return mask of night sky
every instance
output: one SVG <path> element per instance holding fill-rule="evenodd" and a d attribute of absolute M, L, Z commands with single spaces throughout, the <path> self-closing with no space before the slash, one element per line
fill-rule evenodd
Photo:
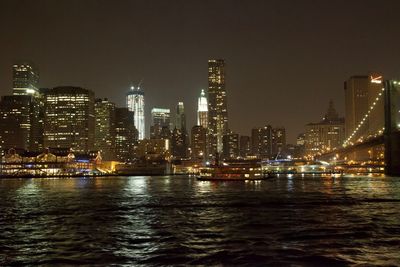
<path fill-rule="evenodd" d="M 319 121 L 325 113 L 330 99 L 334 101 L 340 114 L 344 116 L 344 98 L 343 83 L 349 76 L 381 71 L 387 78 L 400 78 L 400 1 L 308 1 L 304 0 L 280 1 L 169 1 L 94 1 L 90 0 L 62 1 L 36 1 L 0 0 L 0 95 L 12 94 L 12 66 L 14 62 L 29 60 L 35 63 L 40 71 L 40 87 L 52 87 L 62 85 L 75 85 L 93 90 L 97 97 L 107 97 L 121 106 L 125 105 L 125 94 L 131 84 L 137 84 L 142 78 L 145 91 L 147 133 L 151 107 L 166 107 L 174 110 L 178 101 L 184 102 L 190 128 L 195 123 L 197 98 L 202 88 L 207 88 L 207 59 L 212 58 L 222 58 L 226 60 L 226 86 L 228 97 L 229 126 L 235 132 L 248 135 L 252 127 L 269 124 L 286 127 L 289 141 L 294 142 L 296 135 L 303 131 L 305 123 Z"/>

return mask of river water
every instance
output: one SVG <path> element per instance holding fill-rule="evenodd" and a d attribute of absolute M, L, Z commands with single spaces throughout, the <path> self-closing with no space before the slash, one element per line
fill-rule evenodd
<path fill-rule="evenodd" d="M 376 177 L 279 177 L 264 181 L 252 182 L 198 182 L 194 177 L 173 176 L 167 177 L 125 177 L 50 179 L 0 179 L 0 266 L 15 265 L 108 265 L 240 265 L 257 266 L 272 265 L 319 266 L 368 265 L 400 265 L 400 178 Z"/>

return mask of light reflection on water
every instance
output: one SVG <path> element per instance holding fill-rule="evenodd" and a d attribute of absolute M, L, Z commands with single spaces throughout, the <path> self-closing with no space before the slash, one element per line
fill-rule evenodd
<path fill-rule="evenodd" d="M 183 264 L 214 264 L 236 265 L 240 264 L 283 265 L 297 264 L 304 265 L 344 265 L 349 264 L 400 265 L 398 246 L 400 242 L 400 179 L 371 176 L 334 177 L 281 176 L 266 181 L 230 182 L 197 181 L 192 177 L 129 177 L 50 179 L 0 179 L 0 265 L 58 265 L 97 264 L 101 265 L 118 264 L 138 265 Z"/>

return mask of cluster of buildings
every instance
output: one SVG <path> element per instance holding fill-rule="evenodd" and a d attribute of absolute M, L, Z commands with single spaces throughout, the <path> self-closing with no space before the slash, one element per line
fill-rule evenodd
<path fill-rule="evenodd" d="M 225 159 L 252 158 L 272 158 L 286 153 L 286 133 L 284 127 L 274 128 L 269 125 L 252 129 L 251 136 L 240 135 L 229 129 L 228 122 L 227 95 L 225 84 L 225 61 L 220 59 L 208 60 L 208 90 L 201 90 L 198 100 L 197 115 L 197 124 L 188 130 L 184 102 L 178 102 L 175 110 L 163 107 L 155 107 L 151 109 L 150 137 L 145 136 L 145 92 L 140 86 L 130 88 L 126 94 L 126 107 L 119 107 L 107 99 L 96 99 L 94 92 L 84 88 L 72 86 L 61 86 L 53 88 L 39 88 L 39 72 L 32 63 L 13 64 L 13 82 L 12 95 L 2 96 L 0 103 L 0 148 L 4 156 L 11 154 L 42 153 L 46 151 L 56 154 L 62 151 L 77 154 L 96 155 L 104 161 L 133 162 L 139 161 L 190 160 L 199 162 L 212 161 L 217 157 Z"/>
<path fill-rule="evenodd" d="M 97 99 L 93 91 L 81 87 L 63 86 L 52 88 L 39 88 L 39 73 L 32 63 L 13 64 L 13 95 L 2 96 L 0 103 L 0 148 L 4 156 L 11 151 L 18 153 L 52 151 L 68 151 L 81 154 L 101 155 L 102 160 L 124 162 L 168 160 L 189 160 L 200 162 L 213 161 L 216 157 L 228 160 L 251 158 L 272 159 L 283 157 L 313 157 L 318 154 L 331 151 L 344 145 L 352 143 L 383 130 L 383 102 L 376 97 L 382 92 L 382 75 L 352 76 L 344 83 L 345 97 L 345 118 L 339 117 L 331 100 L 326 113 L 321 121 L 307 124 L 304 133 L 299 135 L 295 145 L 286 144 L 286 132 L 284 127 L 274 127 L 268 125 L 251 129 L 251 135 L 240 135 L 231 130 L 228 123 L 227 92 L 225 86 L 225 61 L 221 59 L 210 59 L 208 63 L 208 89 L 200 91 L 197 109 L 197 123 L 188 130 L 184 102 L 178 102 L 174 110 L 163 107 L 155 107 L 151 109 L 150 137 L 145 135 L 145 92 L 140 86 L 130 88 L 126 95 L 126 107 L 119 107 L 107 99 Z M 369 117 L 365 117 L 372 104 L 376 110 Z"/>

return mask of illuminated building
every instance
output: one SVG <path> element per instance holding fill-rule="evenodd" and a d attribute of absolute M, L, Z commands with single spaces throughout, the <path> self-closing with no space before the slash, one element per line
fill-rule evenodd
<path fill-rule="evenodd" d="M 384 127 L 384 104 L 383 100 L 377 102 L 374 108 L 374 112 L 372 112 L 368 118 L 363 118 L 368 112 L 373 103 L 377 101 L 376 99 L 382 91 L 383 84 L 382 83 L 382 76 L 373 74 L 374 75 L 356 76 L 352 76 L 346 81 L 344 86 L 345 90 L 345 125 L 346 139 L 350 137 L 352 142 L 356 141 L 361 137 L 366 137 L 375 134 Z M 364 119 L 364 121 L 361 127 L 359 125 Z"/>
<path fill-rule="evenodd" d="M 317 123 L 310 123 L 306 125 L 305 140 L 305 150 L 306 156 L 314 156 L 319 153 L 327 152 L 342 146 L 344 139 L 344 119 L 339 117 L 336 111 L 333 106 L 333 102 L 330 101 L 328 110 L 322 121 Z"/>
<path fill-rule="evenodd" d="M 177 108 L 176 111 L 176 128 L 179 130 L 186 131 L 186 118 L 184 110 L 184 106 L 183 102 L 178 102 Z"/>
<path fill-rule="evenodd" d="M 124 162 L 128 162 L 133 160 L 135 156 L 135 148 L 137 144 L 137 139 L 138 133 L 134 125 L 134 119 L 133 112 L 126 108 L 116 108 L 115 122 L 115 138 L 116 156 L 117 160 Z"/>
<path fill-rule="evenodd" d="M 101 155 L 104 160 L 111 160 L 115 159 L 115 118 L 115 104 L 111 102 L 106 99 L 96 99 L 95 104 L 95 150 L 101 151 Z"/>
<path fill-rule="evenodd" d="M 32 64 L 28 63 L 23 63 L 19 64 L 13 64 L 13 95 L 27 95 L 38 96 L 39 94 L 38 85 L 39 75 L 37 70 Z"/>
<path fill-rule="evenodd" d="M 171 109 L 159 108 L 153 108 L 151 111 L 151 122 L 152 124 L 150 128 L 150 138 L 153 139 L 169 139 L 171 134 L 170 125 L 171 125 L 170 110 Z"/>
<path fill-rule="evenodd" d="M 66 87 L 57 87 L 47 91 L 44 96 L 45 100 L 44 135 L 44 146 L 58 148 L 72 148 L 73 151 L 86 153 L 94 149 L 95 131 L 94 96 L 92 91 L 78 87 L 64 86 Z"/>
<path fill-rule="evenodd" d="M 223 157 L 226 159 L 236 159 L 239 155 L 239 135 L 235 133 L 231 132 L 223 135 Z"/>
<path fill-rule="evenodd" d="M 274 128 L 272 131 L 272 152 L 273 156 L 277 157 L 283 153 L 284 153 L 286 146 L 286 132 L 284 127 L 277 127 L 279 128 Z"/>
<path fill-rule="evenodd" d="M 223 135 L 228 133 L 228 122 L 227 103 L 227 99 L 225 85 L 225 64 L 224 60 L 220 59 L 212 59 L 208 61 L 208 128 L 209 138 L 208 142 L 209 146 L 208 151 L 209 156 L 214 156 L 216 152 L 222 153 L 223 147 Z"/>
<path fill-rule="evenodd" d="M 239 143 L 240 147 L 240 156 L 244 158 L 251 155 L 251 141 L 250 136 L 246 136 L 242 135 L 241 134 Z"/>
<path fill-rule="evenodd" d="M 13 95 L 11 96 L 2 96 L 0 104 L 0 146 L 2 150 L 6 150 L 13 148 L 24 150 L 36 151 L 39 149 L 39 145 L 42 141 L 40 133 L 39 114 L 39 103 L 38 99 L 29 95 Z"/>
<path fill-rule="evenodd" d="M 139 140 L 141 140 L 145 138 L 145 125 L 144 104 L 145 106 L 144 97 L 144 91 L 139 87 L 133 87 L 133 85 L 126 95 L 126 103 L 129 110 L 133 112 L 134 116 L 134 120 L 135 126 L 138 132 L 138 136 Z"/>
<path fill-rule="evenodd" d="M 203 127 L 203 128 L 207 128 L 208 126 L 208 103 L 207 98 L 203 89 L 202 88 L 200 96 L 198 99 L 197 121 L 197 125 L 199 125 Z"/>
<path fill-rule="evenodd" d="M 192 127 L 191 132 L 191 150 L 192 154 L 191 155 L 192 159 L 204 159 L 206 154 L 206 136 L 207 132 L 205 128 L 199 125 L 197 125 Z"/>
<path fill-rule="evenodd" d="M 252 153 L 259 158 L 264 159 L 272 158 L 272 128 L 269 124 L 267 126 L 259 128 L 253 128 L 252 131 L 251 141 L 252 143 Z"/>

